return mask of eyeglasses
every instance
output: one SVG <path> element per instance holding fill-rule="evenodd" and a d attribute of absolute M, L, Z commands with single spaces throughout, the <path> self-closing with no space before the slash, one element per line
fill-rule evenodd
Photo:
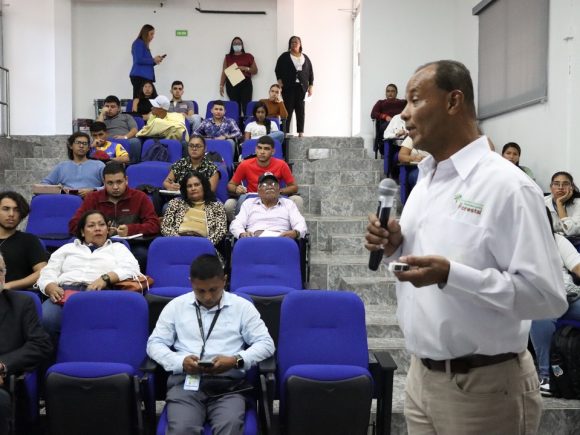
<path fill-rule="evenodd" d="M 259 187 L 266 187 L 275 186 L 278 184 L 274 181 L 265 181 L 261 183 L 260 182 Z"/>
<path fill-rule="evenodd" d="M 552 181 L 551 186 L 556 187 L 570 187 L 571 185 L 571 183 L 567 181 L 563 181 L 565 182 L 553 182 Z"/>
<path fill-rule="evenodd" d="M 199 149 L 204 148 L 204 145 L 196 144 L 188 144 L 188 147 L 192 149 Z"/>
<path fill-rule="evenodd" d="M 76 145 L 83 146 L 87 146 L 87 147 L 89 146 L 89 142 L 77 141 L 72 142 Z"/>

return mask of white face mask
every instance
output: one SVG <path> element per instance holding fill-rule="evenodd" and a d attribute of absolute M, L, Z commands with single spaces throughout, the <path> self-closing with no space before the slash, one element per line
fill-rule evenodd
<path fill-rule="evenodd" d="M 233 45 L 233 51 L 237 53 L 241 52 L 242 48 L 242 45 L 241 45 L 235 44 L 237 45 Z"/>

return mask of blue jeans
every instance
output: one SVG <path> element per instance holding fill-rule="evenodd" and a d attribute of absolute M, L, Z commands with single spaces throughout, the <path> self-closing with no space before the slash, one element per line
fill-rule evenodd
<path fill-rule="evenodd" d="M 48 299 L 42 303 L 42 325 L 49 335 L 55 347 L 55 351 L 59 339 L 61 328 L 62 312 L 63 306 L 52 302 L 50 299 Z M 85 291 L 85 288 L 73 286 L 64 286 L 65 289 L 72 289 L 81 291 Z"/>
<path fill-rule="evenodd" d="M 550 350 L 551 340 L 556 328 L 556 319 L 544 319 L 542 320 L 533 320 L 531 327 L 530 334 L 536 355 L 539 368 L 539 374 L 541 378 L 549 378 L 550 354 Z M 561 318 L 580 321 L 580 299 L 571 304 L 566 312 Z"/>

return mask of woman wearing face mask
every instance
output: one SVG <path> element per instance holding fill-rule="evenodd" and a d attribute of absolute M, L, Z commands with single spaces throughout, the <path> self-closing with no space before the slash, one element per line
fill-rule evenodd
<path fill-rule="evenodd" d="M 224 85 L 229 99 L 238 103 L 240 109 L 240 113 L 245 115 L 245 110 L 247 105 L 252 99 L 253 88 L 252 83 L 251 76 L 257 74 L 258 70 L 253 55 L 245 52 L 243 42 L 240 37 L 234 37 L 231 42 L 229 54 L 225 55 L 220 82 L 220 95 L 224 97 Z M 237 68 L 244 74 L 245 79 L 233 87 L 223 71 L 236 62 Z"/>

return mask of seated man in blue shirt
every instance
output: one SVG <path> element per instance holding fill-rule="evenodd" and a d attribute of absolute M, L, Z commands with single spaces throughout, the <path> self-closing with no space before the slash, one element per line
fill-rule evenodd
<path fill-rule="evenodd" d="M 226 279 L 221 263 L 217 257 L 205 254 L 194 260 L 190 268 L 190 276 L 193 292 L 178 297 L 169 302 L 162 312 L 147 345 L 147 354 L 171 373 L 168 380 L 166 397 L 168 425 L 167 434 L 203 433 L 203 426 L 206 420 L 210 422 L 214 434 L 234 435 L 243 433 L 245 402 L 243 395 L 237 392 L 216 397 L 208 395 L 210 383 L 217 378 L 226 384 L 236 385 L 245 375 L 245 370 L 274 354 L 274 345 L 266 327 L 255 307 L 248 301 L 224 290 Z"/>
<path fill-rule="evenodd" d="M 67 139 L 67 151 L 69 160 L 60 163 L 51 171 L 49 175 L 42 180 L 40 184 L 55 185 L 62 185 L 65 192 L 73 191 L 83 197 L 88 193 L 103 185 L 102 172 L 105 166 L 103 162 L 88 159 L 88 155 L 90 148 L 90 138 L 86 133 L 80 132 L 76 132 Z"/>
<path fill-rule="evenodd" d="M 227 140 L 230 142 L 233 153 L 235 150 L 235 141 L 242 137 L 242 133 L 240 130 L 236 120 L 226 117 L 225 103 L 220 100 L 214 101 L 211 111 L 213 117 L 205 119 L 201 124 L 193 133 L 204 137 L 208 139 Z"/>

